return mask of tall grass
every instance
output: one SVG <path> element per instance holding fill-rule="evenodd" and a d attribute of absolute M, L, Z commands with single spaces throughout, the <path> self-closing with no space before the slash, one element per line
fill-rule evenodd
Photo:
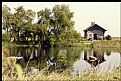
<path fill-rule="evenodd" d="M 93 41 L 93 47 L 96 48 L 121 48 L 121 41 L 119 40 L 107 40 L 109 41 L 105 40 L 103 41 Z"/>

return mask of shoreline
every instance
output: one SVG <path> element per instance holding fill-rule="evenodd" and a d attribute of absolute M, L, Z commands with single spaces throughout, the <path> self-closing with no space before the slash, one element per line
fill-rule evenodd
<path fill-rule="evenodd" d="M 105 40 L 101 41 L 102 40 L 98 41 L 82 41 L 78 43 L 67 44 L 63 44 L 60 46 L 54 46 L 57 47 L 79 47 L 86 48 L 84 47 L 91 48 L 121 48 L 121 40 L 111 40 L 109 41 Z M 2 41 L 2 47 L 34 47 L 32 46 L 37 47 L 39 46 L 37 45 L 32 45 L 20 44 L 10 43 Z"/>

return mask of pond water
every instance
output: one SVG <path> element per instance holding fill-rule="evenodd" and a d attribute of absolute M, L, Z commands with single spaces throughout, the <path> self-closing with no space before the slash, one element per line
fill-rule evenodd
<path fill-rule="evenodd" d="M 23 67 L 21 68 L 25 69 L 27 65 L 28 69 L 29 67 L 33 67 L 33 68 L 41 70 L 42 69 L 46 67 L 50 67 L 51 70 L 57 69 L 56 70 L 60 69 L 63 70 L 71 68 L 72 70 L 71 74 L 76 75 L 78 70 L 78 72 L 82 72 L 91 68 L 92 67 L 94 67 L 100 70 L 101 71 L 106 70 L 110 70 L 120 65 L 120 61 L 121 55 L 119 51 L 115 48 L 110 48 L 112 49 L 106 48 L 98 48 L 94 49 L 90 48 L 84 48 L 86 49 L 79 47 L 71 47 L 57 48 L 53 48 L 45 49 L 34 47 L 17 47 L 13 48 L 7 48 L 9 49 L 9 53 L 5 55 L 8 56 L 17 56 L 24 57 L 21 59 L 16 61 Z"/>

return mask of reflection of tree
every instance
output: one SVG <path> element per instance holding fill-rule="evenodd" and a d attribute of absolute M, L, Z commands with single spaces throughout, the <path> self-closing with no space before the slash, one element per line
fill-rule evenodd
<path fill-rule="evenodd" d="M 72 48 L 68 48 L 67 51 L 67 61 L 72 65 L 75 61 L 80 59 L 80 56 L 82 49 Z"/>
<path fill-rule="evenodd" d="M 54 64 L 50 66 L 49 69 L 49 70 L 53 71 L 51 70 L 57 70 L 55 71 L 61 72 L 67 69 L 68 67 L 68 69 L 72 67 L 73 63 L 77 60 L 80 59 L 80 54 L 82 50 L 81 49 L 73 48 L 69 48 L 71 47 L 68 48 L 54 49 L 49 50 L 49 54 L 50 54 L 48 58 L 48 60 L 52 63 L 50 64 Z M 58 51 L 62 50 L 61 51 L 61 52 Z"/>
<path fill-rule="evenodd" d="M 10 52 L 10 54 L 8 55 L 13 56 L 17 56 L 20 50 L 20 48 L 12 47 L 14 48 L 9 48 Z"/>
<path fill-rule="evenodd" d="M 11 51 L 12 53 L 17 55 L 20 51 L 20 56 L 23 56 L 23 59 L 22 60 L 18 60 L 18 64 L 19 63 L 21 64 L 23 68 L 25 68 L 29 60 L 28 68 L 30 67 L 39 68 L 40 70 L 46 67 L 47 66 L 47 62 L 49 62 L 54 65 L 50 65 L 48 69 L 50 71 L 56 70 L 56 71 L 58 70 L 60 72 L 66 70 L 68 67 L 68 69 L 72 67 L 74 62 L 79 59 L 80 59 L 80 55 L 82 51 L 79 47 L 79 49 L 75 48 L 69 48 L 71 47 L 67 48 L 45 48 L 47 49 L 42 48 L 28 47 L 22 47 L 18 48 L 19 47 L 13 49 L 13 48 L 11 49 L 14 51 Z M 60 51 L 61 49 L 61 53 Z M 31 60 L 30 58 L 31 56 Z"/>

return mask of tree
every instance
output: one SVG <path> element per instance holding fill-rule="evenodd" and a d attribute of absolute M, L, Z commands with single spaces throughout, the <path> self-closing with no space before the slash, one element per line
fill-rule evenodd
<path fill-rule="evenodd" d="M 12 25 L 12 29 L 14 33 L 15 38 L 14 36 L 14 38 L 18 39 L 18 43 L 19 41 L 19 36 L 22 29 L 23 32 L 25 25 L 28 25 L 27 22 L 28 24 L 29 22 L 29 27 L 31 23 L 32 25 L 32 21 L 34 18 L 36 13 L 34 11 L 30 10 L 25 11 L 24 7 L 22 6 L 18 6 L 20 7 L 15 8 L 15 13 L 13 15 Z"/>
<path fill-rule="evenodd" d="M 15 13 L 13 14 L 12 25 L 12 30 L 14 33 L 14 37 L 17 41 L 17 38 L 19 43 L 19 37 L 20 31 L 22 27 L 23 26 L 25 21 L 24 22 L 25 18 L 24 20 L 25 15 L 25 11 L 23 6 L 18 6 L 20 7 L 15 8 Z"/>
<path fill-rule="evenodd" d="M 6 35 L 5 35 L 6 37 L 3 38 L 6 38 L 7 37 L 7 40 L 9 42 L 11 38 L 11 33 L 9 33 L 10 32 L 10 28 L 11 28 L 11 18 L 12 18 L 12 13 L 11 13 L 11 9 L 7 5 L 3 5 L 3 7 L 2 7 L 2 29 L 5 30 Z M 7 32 L 7 33 L 6 32 Z M 7 35 L 8 35 L 8 36 Z M 9 40 L 8 39 L 9 39 Z"/>
<path fill-rule="evenodd" d="M 49 33 L 50 27 L 50 13 L 51 15 L 50 10 L 51 9 L 45 8 L 45 10 L 40 10 L 42 11 L 37 12 L 38 18 L 38 24 L 40 24 L 38 33 L 39 39 L 42 45 L 43 45 L 43 42 L 46 41 L 47 38 Z"/>
<path fill-rule="evenodd" d="M 28 38 L 31 37 L 32 39 L 32 31 L 34 31 L 36 32 L 34 26 L 32 22 L 34 20 L 36 13 L 36 12 L 29 9 L 30 10 L 26 10 L 25 12 L 24 21 L 23 29 L 22 27 L 21 32 L 22 34 L 21 35 L 25 37 L 26 38 L 27 38 L 27 42 L 28 40 Z M 34 30 L 33 29 L 34 27 Z M 25 40 L 26 40 L 26 39 L 25 39 Z"/>
<path fill-rule="evenodd" d="M 74 21 L 70 20 L 74 17 L 73 16 L 74 13 L 69 10 L 69 6 L 65 5 L 60 5 L 62 6 L 58 5 L 55 5 L 53 8 L 52 12 L 54 13 L 54 17 L 53 18 L 55 19 L 52 20 L 54 25 L 53 32 L 57 38 L 58 40 L 60 35 L 63 31 L 64 30 L 69 31 L 67 30 L 73 29 Z"/>
<path fill-rule="evenodd" d="M 81 37 L 80 33 L 76 32 L 78 31 L 72 30 L 67 31 L 63 32 L 60 36 L 60 38 L 63 42 L 64 40 L 66 44 L 67 43 L 71 44 L 76 42 L 80 42 L 81 41 Z"/>
<path fill-rule="evenodd" d="M 38 12 L 37 11 L 38 19 L 38 23 L 41 24 L 45 25 L 47 29 L 48 36 L 45 38 L 48 40 L 45 40 L 51 42 L 49 43 L 53 45 L 55 41 L 56 42 L 61 42 L 61 39 L 66 40 L 69 39 L 67 40 L 71 40 L 69 38 L 74 41 L 74 39 L 75 41 L 74 36 L 73 36 L 74 34 L 76 39 L 78 35 L 79 40 L 78 38 L 79 41 L 80 37 L 79 35 L 81 35 L 74 30 L 74 21 L 72 20 L 74 12 L 71 12 L 68 5 L 55 5 L 52 10 L 51 10 L 47 8 L 44 9 L 46 10 L 42 10 Z M 69 33 L 74 33 L 71 35 L 74 37 L 68 37 L 65 39 L 65 37 L 63 37 L 67 34 L 71 34 Z M 72 31 L 73 29 L 74 31 Z"/>
<path fill-rule="evenodd" d="M 7 30 L 7 34 L 10 27 L 11 23 L 10 25 L 11 21 L 11 14 L 12 16 L 11 10 L 7 5 L 3 5 L 2 10 L 2 22 L 3 28 L 6 32 Z"/>

